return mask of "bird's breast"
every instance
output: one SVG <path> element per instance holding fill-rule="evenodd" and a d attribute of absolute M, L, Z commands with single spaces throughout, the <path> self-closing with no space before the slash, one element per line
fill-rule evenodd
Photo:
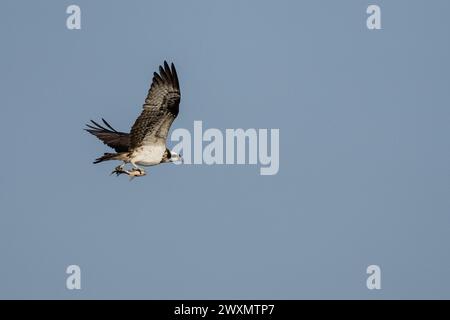
<path fill-rule="evenodd" d="M 155 165 L 160 163 L 162 159 L 164 153 L 166 149 L 166 145 L 154 145 L 150 146 L 144 146 L 140 147 L 133 151 L 131 158 L 132 162 L 138 165 L 149 166 Z"/>

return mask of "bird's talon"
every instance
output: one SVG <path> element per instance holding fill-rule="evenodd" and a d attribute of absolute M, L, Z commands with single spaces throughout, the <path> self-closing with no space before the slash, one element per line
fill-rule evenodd
<path fill-rule="evenodd" d="M 127 174 L 129 173 L 125 170 L 124 170 L 122 166 L 119 166 L 115 168 L 111 173 L 111 175 L 115 173 L 117 177 L 118 176 L 122 174 L 127 173 Z"/>

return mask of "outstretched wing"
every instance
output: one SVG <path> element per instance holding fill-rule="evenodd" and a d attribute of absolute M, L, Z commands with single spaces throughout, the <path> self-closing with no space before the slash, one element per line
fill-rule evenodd
<path fill-rule="evenodd" d="M 171 125 L 179 112 L 179 105 L 181 96 L 180 92 L 179 83 L 175 67 L 173 63 L 169 66 L 165 60 L 164 67 L 159 66 L 159 74 L 155 72 L 153 78 L 142 112 L 135 122 L 131 130 L 130 137 L 130 150 L 144 145 L 161 144 L 165 145 L 167 136 Z"/>
<path fill-rule="evenodd" d="M 115 129 L 111 127 L 107 121 L 102 118 L 102 120 L 105 126 L 103 126 L 92 120 L 91 121 L 92 125 L 90 124 L 86 124 L 87 128 L 86 131 L 92 134 L 102 141 L 105 144 L 112 148 L 117 152 L 124 152 L 128 151 L 130 143 L 130 134 L 116 131 Z"/>

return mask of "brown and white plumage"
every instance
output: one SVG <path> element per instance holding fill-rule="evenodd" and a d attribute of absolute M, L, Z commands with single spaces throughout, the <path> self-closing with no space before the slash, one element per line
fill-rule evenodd
<path fill-rule="evenodd" d="M 131 134 L 130 149 L 132 150 L 147 144 L 165 144 L 169 129 L 172 123 L 179 113 L 180 93 L 179 83 L 176 71 L 173 63 L 170 69 L 166 61 L 164 67 L 160 66 L 159 69 L 160 74 L 154 72 L 153 81 L 148 93 L 141 115 L 138 117 L 131 130 Z"/>
<path fill-rule="evenodd" d="M 150 166 L 166 162 L 170 162 L 181 160 L 180 156 L 168 150 L 166 146 L 167 137 L 171 126 L 178 114 L 181 95 L 177 73 L 173 63 L 169 66 L 165 60 L 164 65 L 159 67 L 159 74 L 154 72 L 152 83 L 147 95 L 142 112 L 133 125 L 130 133 L 120 132 L 116 131 L 109 123 L 102 119 L 104 126 L 92 120 L 85 130 L 94 135 L 110 147 L 114 149 L 117 153 L 106 153 L 101 157 L 97 159 L 94 163 L 110 160 L 122 160 L 124 164 L 116 168 L 116 173 L 131 173 L 122 168 L 127 163 L 131 163 L 136 170 L 144 171 L 136 165 Z"/>
<path fill-rule="evenodd" d="M 128 151 L 130 143 L 130 133 L 119 132 L 114 129 L 110 125 L 106 120 L 102 118 L 104 125 L 104 127 L 91 119 L 91 124 L 87 124 L 88 129 L 84 129 L 94 135 L 102 141 L 108 146 L 112 148 L 117 152 L 124 152 Z"/>

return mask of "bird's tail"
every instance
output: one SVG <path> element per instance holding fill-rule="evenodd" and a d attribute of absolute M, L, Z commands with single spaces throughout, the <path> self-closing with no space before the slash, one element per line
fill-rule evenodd
<path fill-rule="evenodd" d="M 117 160 L 126 161 L 128 157 L 128 152 L 122 152 L 118 153 L 104 153 L 104 155 L 96 159 L 93 163 L 96 164 L 104 161 L 113 160 Z"/>

